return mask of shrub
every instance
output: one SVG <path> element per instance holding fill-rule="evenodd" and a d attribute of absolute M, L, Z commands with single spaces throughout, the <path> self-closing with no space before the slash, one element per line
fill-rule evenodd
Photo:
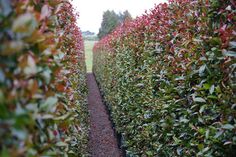
<path fill-rule="evenodd" d="M 76 25 L 76 16 L 70 2 L 65 0 L 45 1 L 38 1 L 32 0 L 26 1 L 22 0 L 16 1 L 4 0 L 0 0 L 0 105 L 0 156 L 6 157 L 27 156 L 78 156 L 86 155 L 87 133 L 88 129 L 87 124 L 86 99 L 87 92 L 85 80 L 85 67 L 83 42 L 80 30 Z"/>
<path fill-rule="evenodd" d="M 235 68 L 236 46 L 236 7 L 235 2 L 228 0 L 170 0 L 168 4 L 164 3 L 156 6 L 150 12 L 143 15 L 130 22 L 125 22 L 109 35 L 105 37 L 96 44 L 94 48 L 94 63 L 93 70 L 98 81 L 105 96 L 105 100 L 108 104 L 118 132 L 122 134 L 123 146 L 127 148 L 127 155 L 133 156 L 232 156 L 235 154 L 236 142 L 236 130 L 235 117 L 236 113 L 235 96 Z"/>

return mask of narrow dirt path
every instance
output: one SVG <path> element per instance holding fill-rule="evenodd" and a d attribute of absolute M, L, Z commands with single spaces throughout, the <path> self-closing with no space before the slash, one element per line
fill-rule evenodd
<path fill-rule="evenodd" d="M 88 72 L 87 77 L 87 82 L 89 91 L 88 100 L 88 107 L 90 115 L 90 127 L 91 129 L 89 135 L 89 151 L 91 156 L 94 157 L 122 157 L 121 152 L 119 148 L 118 147 L 117 139 L 115 137 L 111 122 L 109 121 L 109 117 L 105 107 L 103 103 L 102 102 L 101 96 L 96 82 L 93 74 Z"/>

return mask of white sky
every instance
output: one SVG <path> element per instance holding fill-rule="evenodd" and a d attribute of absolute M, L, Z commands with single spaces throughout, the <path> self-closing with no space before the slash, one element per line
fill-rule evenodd
<path fill-rule="evenodd" d="M 97 33 L 100 27 L 102 19 L 103 12 L 107 10 L 114 10 L 116 13 L 121 12 L 128 10 L 131 14 L 133 18 L 134 18 L 141 15 L 146 11 L 144 10 L 148 10 L 154 7 L 154 4 L 158 4 L 163 2 L 167 2 L 167 0 L 73 0 L 72 3 L 76 9 L 79 13 L 80 17 L 79 16 L 78 24 L 82 31 L 86 31 L 87 30 Z"/>

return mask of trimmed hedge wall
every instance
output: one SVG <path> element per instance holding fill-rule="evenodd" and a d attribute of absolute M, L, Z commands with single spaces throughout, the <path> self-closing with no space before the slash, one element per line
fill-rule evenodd
<path fill-rule="evenodd" d="M 0 105 L 0 157 L 41 156 L 85 156 L 87 152 L 86 148 L 88 135 L 87 115 L 87 91 L 85 79 L 86 74 L 83 42 L 80 30 L 76 25 L 76 17 L 72 6 L 69 1 L 65 0 L 42 1 L 34 0 L 20 0 L 16 1 L 12 0 L 0 0 Z"/>
<path fill-rule="evenodd" d="M 94 63 L 93 70 L 98 81 L 105 96 L 105 100 L 109 105 L 117 131 L 122 134 L 123 146 L 127 148 L 127 156 L 134 156 L 212 156 L 216 157 L 229 156 L 234 156 L 236 153 L 236 125 L 235 72 L 236 66 L 235 62 L 236 52 L 236 3 L 231 0 L 170 0 L 168 4 L 161 4 L 156 6 L 151 11 L 132 21 L 125 22 L 110 34 L 97 43 L 94 48 Z"/>

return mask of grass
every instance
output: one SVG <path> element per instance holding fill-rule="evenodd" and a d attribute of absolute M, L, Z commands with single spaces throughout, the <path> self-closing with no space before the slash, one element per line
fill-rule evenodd
<path fill-rule="evenodd" d="M 93 59 L 93 55 L 92 51 L 94 44 L 96 41 L 84 41 L 85 47 L 85 52 L 86 62 L 87 72 L 92 72 L 92 65 Z"/>

